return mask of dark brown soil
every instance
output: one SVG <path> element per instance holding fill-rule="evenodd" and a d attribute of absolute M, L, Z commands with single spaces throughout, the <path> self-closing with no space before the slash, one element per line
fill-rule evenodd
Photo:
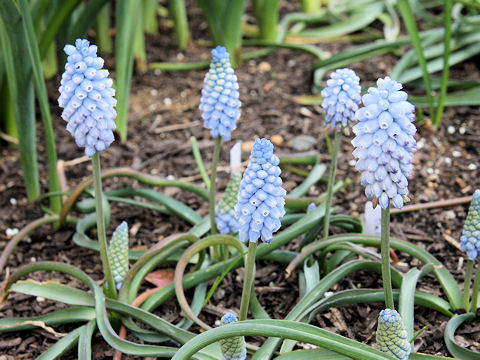
<path fill-rule="evenodd" d="M 128 142 L 122 145 L 118 140 L 102 156 L 102 168 L 128 166 L 149 174 L 201 181 L 189 144 L 190 136 L 197 137 L 208 169 L 214 142 L 203 127 L 198 108 L 205 70 L 172 73 L 152 71 L 134 76 L 130 101 Z M 234 141 L 250 142 L 256 137 L 280 136 L 284 144 L 276 147 L 279 154 L 295 153 L 291 142 L 297 135 L 309 135 L 318 140 L 310 149 L 318 151 L 323 162 L 330 164 L 324 136 L 330 131 L 323 126 L 323 115 L 319 106 L 300 106 L 293 101 L 294 96 L 311 94 L 313 56 L 288 50 L 277 50 L 264 58 L 247 61 L 236 72 L 241 86 L 242 116 L 233 135 Z M 480 186 L 479 153 L 480 145 L 479 108 L 446 108 L 441 129 L 435 134 L 426 127 L 420 127 L 417 138 L 419 144 L 415 159 L 415 170 L 410 182 L 411 204 L 467 196 Z M 468 208 L 467 204 L 459 206 L 392 215 L 392 234 L 426 249 L 442 261 L 461 284 L 464 272 L 464 254 L 445 238 L 458 241 Z M 74 245 L 71 239 L 73 228 L 57 230 L 45 225 L 18 246 L 8 263 L 10 274 L 23 264 L 43 260 L 61 261 L 79 267 L 97 280 L 103 278 L 98 254 Z M 37 205 L 27 203 L 23 186 L 17 149 L 2 142 L 0 168 L 0 248 L 4 247 L 9 239 L 6 229 L 20 229 L 43 214 Z M 162 237 L 189 229 L 185 222 L 150 211 L 114 203 L 111 230 L 124 219 L 137 232 L 131 239 L 131 246 L 150 246 Z M 271 263 L 259 263 L 256 282 L 259 299 L 273 318 L 283 318 L 298 300 L 298 277 L 285 278 L 284 267 Z M 374 330 L 381 303 L 336 308 L 316 318 L 316 325 L 369 344 L 374 342 Z M 337 175 L 338 179 L 350 178 L 353 183 L 333 200 L 339 213 L 359 216 L 364 210 L 365 197 L 352 161 L 351 134 L 343 137 Z M 56 337 L 42 329 L 0 335 L 0 359 L 33 359 L 57 341 Z M 147 39 L 149 61 L 205 60 L 209 58 L 209 49 L 193 45 L 181 54 L 174 46 L 171 29 L 162 24 L 160 34 Z M 416 307 L 416 329 L 431 325 L 416 342 L 421 352 L 442 355 L 448 355 L 442 338 L 447 318 L 432 311 Z M 201 317 L 212 325 L 221 309 L 238 309 L 244 272 L 240 269 L 227 276 Z M 6 302 L 0 304 L 0 317 L 39 315 L 62 308 L 62 304 L 13 293 Z M 83 154 L 66 131 L 56 104 L 58 77 L 48 83 L 59 159 L 69 161 L 81 158 Z M 366 86 L 388 74 L 396 61 L 393 56 L 387 55 L 351 65 Z M 338 284 L 333 290 L 357 288 L 381 288 L 381 277 L 360 271 Z M 204 217 L 209 207 L 199 197 L 168 187 L 165 192 L 195 209 Z M 90 161 L 66 167 L 67 186 L 71 189 L 92 172 Z M 472 63 L 466 63 L 453 68 L 452 73 L 456 79 L 480 80 L 480 73 Z M 39 163 L 43 190 L 48 191 L 45 147 L 39 122 Z M 459 333 L 466 343 L 479 350 L 479 327 L 462 327 Z M 197 8 L 189 14 L 198 30 L 193 32 L 195 40 L 208 38 L 206 27 Z M 95 359 L 110 358 L 114 352 L 97 335 L 94 340 Z M 160 309 L 173 321 L 180 318 L 178 305 L 172 300 Z M 422 290 L 441 296 L 441 290 L 431 276 L 419 284 Z M 110 179 L 103 182 L 106 189 L 118 188 L 124 185 L 143 187 L 134 181 Z M 37 273 L 34 278 L 41 280 L 56 279 L 65 283 L 78 284 L 58 273 Z M 287 189 L 293 188 L 302 178 L 286 171 L 282 175 Z M 402 270 L 419 265 L 418 261 L 399 253 L 400 261 L 407 264 Z M 217 189 L 223 190 L 228 179 L 228 172 L 219 171 Z M 223 145 L 220 166 L 227 166 L 229 142 Z M 322 45 L 325 50 L 335 52 L 340 48 L 348 48 L 348 44 Z M 325 185 L 319 183 L 310 193 L 315 195 L 325 191 Z M 72 351 L 65 359 L 76 359 L 76 351 Z M 70 331 L 69 327 L 59 327 L 58 332 Z M 108 58 L 107 67 L 113 68 L 112 58 Z M 181 125 L 179 130 L 172 130 L 172 125 Z"/>

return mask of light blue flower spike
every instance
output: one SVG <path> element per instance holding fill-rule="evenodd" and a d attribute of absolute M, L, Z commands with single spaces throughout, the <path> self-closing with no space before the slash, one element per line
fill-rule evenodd
<path fill-rule="evenodd" d="M 335 128 L 338 123 L 345 128 L 349 123 L 349 122 L 354 120 L 354 115 L 361 101 L 361 94 L 360 79 L 353 70 L 346 68 L 342 69 L 339 69 L 332 73 L 330 78 L 327 82 L 327 86 L 322 90 L 321 94 L 324 98 L 322 105 L 326 115 L 325 124 Z"/>
<path fill-rule="evenodd" d="M 399 313 L 395 310 L 390 309 L 386 309 L 381 311 L 379 315 L 376 339 L 377 348 L 383 352 L 391 355 L 400 360 L 408 360 L 411 350 L 411 346 L 407 338 L 407 333 L 402 319 Z"/>
<path fill-rule="evenodd" d="M 212 50 L 212 59 L 209 72 L 205 76 L 201 99 L 199 108 L 202 112 L 202 117 L 204 120 L 204 126 L 209 129 L 212 137 L 216 139 L 219 135 L 226 141 L 231 140 L 231 133 L 236 127 L 236 122 L 240 116 L 239 110 L 241 103 L 239 99 L 239 95 L 237 78 L 231 66 L 229 59 L 229 55 L 224 46 L 219 46 Z"/>
<path fill-rule="evenodd" d="M 235 337 L 227 338 L 219 341 L 221 348 L 223 360 L 245 360 L 247 355 L 246 351 L 246 347 L 245 340 L 243 336 L 237 336 Z M 229 324 L 238 321 L 235 315 L 231 312 L 227 312 L 220 320 L 221 325 Z"/>
<path fill-rule="evenodd" d="M 480 190 L 476 190 L 473 195 L 466 220 L 464 226 L 461 238 L 461 247 L 462 251 L 466 252 L 469 259 L 471 260 L 475 260 L 480 252 Z"/>
<path fill-rule="evenodd" d="M 362 99 L 364 106 L 354 114 L 359 121 L 353 128 L 356 137 L 351 141 L 355 148 L 353 155 L 357 158 L 356 169 L 361 172 L 361 184 L 366 186 L 365 193 L 368 198 L 376 198 L 382 208 L 386 209 L 391 199 L 394 207 L 401 209 L 404 204 L 404 198 L 408 193 L 408 183 L 407 179 L 412 173 L 413 154 L 416 150 L 416 141 L 414 137 L 417 129 L 413 123 L 415 118 L 413 105 L 407 101 L 408 96 L 406 92 L 402 91 L 402 84 L 388 77 L 377 80 L 377 87 L 370 87 Z"/>
<path fill-rule="evenodd" d="M 234 208 L 238 198 L 239 187 L 240 187 L 241 174 L 237 172 L 233 173 L 223 196 L 216 209 L 216 222 L 219 233 L 224 234 L 234 233 L 238 232 L 239 226 L 238 222 L 235 216 Z"/>
<path fill-rule="evenodd" d="M 113 131 L 116 127 L 115 122 L 116 112 L 114 108 L 116 104 L 115 91 L 112 86 L 113 82 L 108 76 L 108 70 L 102 69 L 104 62 L 102 58 L 97 56 L 97 46 L 89 44 L 88 40 L 77 39 L 74 45 L 65 45 L 64 50 L 68 56 L 65 71 L 60 82 L 58 104 L 64 109 L 61 115 L 67 123 L 67 129 L 74 138 L 78 146 L 85 147 L 85 154 L 90 157 L 97 151 L 101 152 L 108 148 L 114 139 Z"/>
<path fill-rule="evenodd" d="M 129 243 L 128 236 L 128 225 L 124 220 L 116 229 L 113 234 L 108 249 L 108 256 L 112 272 L 113 277 L 116 284 L 117 289 L 120 289 L 123 281 L 129 269 L 129 260 L 128 247 Z"/>
<path fill-rule="evenodd" d="M 240 185 L 240 190 L 238 196 L 238 202 L 235 208 L 235 213 L 240 226 L 239 231 L 239 240 L 255 242 L 260 238 L 266 243 L 270 243 L 273 238 L 273 234 L 281 227 L 280 220 L 285 213 L 284 207 L 286 191 L 282 187 L 282 180 L 280 177 L 279 159 L 273 152 L 273 144 L 267 139 L 263 138 L 261 139 L 257 138 L 254 143 L 250 158 L 250 162 L 242 178 Z"/>

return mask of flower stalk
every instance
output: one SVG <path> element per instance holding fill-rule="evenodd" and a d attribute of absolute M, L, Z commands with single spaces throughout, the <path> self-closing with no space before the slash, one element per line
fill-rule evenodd
<path fill-rule="evenodd" d="M 385 296 L 385 300 L 386 308 L 390 309 L 394 309 L 394 304 L 392 286 L 391 278 L 390 259 L 390 206 L 388 205 L 386 209 L 382 208 L 381 219 L 381 243 L 382 273 L 383 285 Z"/>
<path fill-rule="evenodd" d="M 337 126 L 335 130 L 334 144 L 334 148 L 332 154 L 328 184 L 325 215 L 324 218 L 324 230 L 323 232 L 324 238 L 328 237 L 329 232 L 330 218 L 330 211 L 332 202 L 333 194 L 333 188 L 335 180 L 335 175 L 337 167 L 337 162 L 341 139 L 342 131 L 342 126 Z"/>
<path fill-rule="evenodd" d="M 253 290 L 255 274 L 255 261 L 257 245 L 257 242 L 250 241 L 249 244 L 244 274 L 244 284 L 242 292 L 241 304 L 239 318 L 240 321 L 246 320 L 247 316 L 250 298 L 251 294 Z"/>
<path fill-rule="evenodd" d="M 107 284 L 106 295 L 111 298 L 116 298 L 117 295 L 115 282 L 113 276 L 110 265 L 108 255 L 106 235 L 105 221 L 103 213 L 103 205 L 102 201 L 103 195 L 102 189 L 101 172 L 100 159 L 99 152 L 95 152 L 92 158 L 93 173 L 95 193 L 97 228 L 100 252 L 104 273 Z"/>
<path fill-rule="evenodd" d="M 474 264 L 474 260 L 468 259 L 467 262 L 465 275 L 464 286 L 463 301 L 463 305 L 464 309 L 468 312 L 470 303 L 469 304 L 470 296 L 470 287 L 472 276 Z"/>
<path fill-rule="evenodd" d="M 480 287 L 480 271 L 478 266 L 477 268 L 476 273 L 473 284 L 472 293 L 472 301 L 471 303 L 470 312 L 476 313 L 477 308 L 478 304 L 478 295 Z"/>

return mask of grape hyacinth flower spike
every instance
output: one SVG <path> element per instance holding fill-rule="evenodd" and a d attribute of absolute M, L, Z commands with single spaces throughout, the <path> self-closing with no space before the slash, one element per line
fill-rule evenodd
<path fill-rule="evenodd" d="M 475 260 L 480 252 L 480 190 L 476 190 L 473 194 L 471 204 L 469 208 L 468 213 L 460 240 L 461 240 L 461 244 L 460 244 L 462 251 L 466 252 L 467 255 L 470 260 Z"/>
<path fill-rule="evenodd" d="M 359 109 L 355 114 L 359 122 L 352 128 L 356 136 L 351 142 L 355 147 L 353 154 L 357 159 L 356 167 L 361 173 L 361 184 L 366 186 L 365 193 L 368 198 L 377 199 L 382 208 L 386 209 L 390 201 L 396 208 L 401 209 L 404 204 L 404 198 L 408 193 L 408 183 L 407 179 L 412 173 L 413 154 L 416 150 L 416 141 L 414 137 L 417 129 L 413 123 L 415 118 L 413 105 L 407 101 L 408 94 L 401 90 L 403 85 L 389 77 L 377 80 L 377 87 L 370 87 L 367 94 L 363 95 L 362 100 L 365 106 Z"/>
<path fill-rule="evenodd" d="M 113 277 L 116 284 L 116 288 L 120 289 L 123 281 L 128 272 L 129 268 L 129 260 L 128 247 L 129 243 L 128 236 L 128 225 L 124 220 L 116 229 L 113 234 L 109 245 L 108 252 L 108 256 L 111 263 Z"/>
<path fill-rule="evenodd" d="M 58 99 L 59 106 L 64 108 L 61 117 L 67 121 L 67 130 L 73 135 L 78 146 L 85 147 L 85 154 L 92 159 L 93 178 L 94 182 L 97 228 L 99 247 L 104 272 L 107 284 L 106 295 L 112 298 L 116 298 L 116 286 L 109 261 L 103 205 L 102 183 L 101 178 L 100 153 L 110 146 L 114 139 L 113 131 L 116 127 L 114 121 L 116 114 L 114 108 L 116 104 L 115 91 L 112 87 L 113 82 L 108 76 L 108 70 L 102 69 L 104 62 L 102 58 L 97 56 L 97 46 L 91 45 L 88 40 L 77 39 L 74 45 L 65 45 L 64 50 L 68 56 L 59 89 L 60 95 Z"/>
<path fill-rule="evenodd" d="M 209 72 L 205 76 L 203 89 L 199 107 L 202 112 L 202 117 L 206 128 L 210 129 L 210 133 L 213 138 L 220 136 L 226 141 L 231 140 L 231 133 L 236 127 L 236 122 L 240 116 L 239 110 L 241 103 L 239 99 L 239 87 L 236 76 L 229 60 L 229 54 L 223 46 L 219 46 L 212 50 L 212 59 Z"/>
<path fill-rule="evenodd" d="M 346 68 L 342 69 L 339 69 L 332 73 L 330 78 L 327 82 L 327 86 L 322 90 L 321 94 L 324 98 L 322 105 L 326 115 L 325 125 L 330 125 L 334 128 L 338 124 L 344 127 L 348 126 L 350 121 L 353 121 L 355 112 L 356 112 L 361 101 L 361 94 L 360 79 L 353 70 Z"/>
<path fill-rule="evenodd" d="M 240 321 L 246 320 L 254 276 L 256 250 L 258 239 L 261 238 L 264 242 L 269 243 L 273 240 L 273 235 L 281 226 L 280 220 L 285 213 L 284 207 L 286 191 L 282 187 L 281 170 L 279 166 L 279 159 L 273 152 L 273 144 L 266 138 L 257 138 L 254 143 L 250 158 L 250 162 L 245 171 L 241 181 L 238 197 L 238 202 L 235 207 L 235 212 L 239 225 L 239 241 L 249 242 L 248 251 L 245 267 L 244 283 L 239 317 Z"/>
<path fill-rule="evenodd" d="M 234 209 L 240 226 L 239 233 L 239 237 L 241 241 L 257 242 L 260 237 L 266 243 L 272 242 L 273 234 L 281 227 L 280 220 L 285 213 L 284 207 L 286 191 L 282 187 L 282 180 L 280 177 L 281 170 L 279 166 L 279 159 L 273 152 L 273 144 L 267 139 L 263 138 L 261 139 L 257 138 L 254 143 L 250 158 L 250 162 L 244 174 L 240 184 L 240 190 L 238 196 L 238 202 Z"/>
<path fill-rule="evenodd" d="M 219 340 L 221 347 L 222 356 L 223 360 L 245 360 L 247 355 L 246 351 L 246 347 L 245 340 L 243 336 L 237 336 L 229 338 Z M 231 312 L 227 312 L 221 319 L 220 324 L 224 325 L 236 322 L 238 321 L 235 315 Z"/>
<path fill-rule="evenodd" d="M 413 105 L 407 101 L 408 94 L 401 90 L 403 85 L 389 77 L 377 79 L 377 87 L 370 87 L 362 99 L 364 106 L 356 111 L 355 115 L 359 122 L 352 128 L 356 136 L 351 142 L 355 147 L 353 154 L 357 159 L 356 167 L 361 173 L 361 184 L 366 186 L 365 193 L 368 198 L 373 198 L 374 207 L 379 203 L 382 209 L 381 216 L 381 241 L 382 275 L 384 287 L 386 308 L 394 309 L 394 305 L 391 278 L 389 246 L 390 238 L 390 202 L 397 208 L 401 209 L 404 204 L 404 198 L 408 193 L 408 184 L 407 177 L 411 177 L 412 169 L 413 153 L 416 149 L 416 141 L 414 137 L 417 129 L 413 123 L 415 118 Z"/>
<path fill-rule="evenodd" d="M 235 212 L 234 208 L 237 202 L 239 189 L 240 185 L 241 175 L 239 172 L 233 172 L 224 194 L 216 209 L 216 222 L 219 233 L 224 234 L 234 233 L 238 232 L 239 227 L 237 218 L 235 216 Z"/>
<path fill-rule="evenodd" d="M 354 119 L 354 115 L 361 101 L 361 94 L 360 79 L 353 70 L 346 68 L 339 69 L 332 73 L 330 78 L 327 82 L 327 86 L 322 90 L 321 94 L 324 98 L 322 105 L 325 112 L 325 126 L 330 125 L 335 128 L 334 147 L 332 155 L 329 175 L 323 233 L 325 238 L 329 235 L 330 215 L 330 211 L 333 195 L 333 188 L 341 139 L 342 127 L 346 127 Z"/>
<path fill-rule="evenodd" d="M 112 87 L 113 81 L 108 76 L 108 70 L 102 68 L 104 64 L 104 60 L 96 54 L 97 46 L 89 44 L 89 40 L 77 39 L 74 45 L 65 45 L 64 50 L 68 56 L 65 71 L 62 75 L 61 84 L 59 88 L 60 96 L 57 103 L 64 109 L 61 115 L 67 123 L 67 129 L 74 138 L 78 146 L 85 147 L 85 154 L 91 158 L 96 151 L 101 152 L 108 148 L 114 139 L 113 131 L 116 127 L 115 122 L 116 112 L 114 108 L 116 104 L 115 91 Z"/>
<path fill-rule="evenodd" d="M 397 311 L 390 309 L 380 311 L 376 336 L 376 343 L 378 348 L 383 352 L 389 354 L 399 360 L 408 360 L 411 351 L 411 347 L 407 337 L 407 332 L 401 316 Z"/>
<path fill-rule="evenodd" d="M 473 273 L 474 263 L 480 252 L 480 190 L 476 190 L 473 195 L 461 237 L 461 244 L 460 244 L 462 251 L 466 252 L 468 258 L 466 266 L 463 299 L 463 304 L 465 311 L 475 312 L 477 308 L 478 297 L 478 293 L 480 286 L 480 272 L 477 267 L 475 278 L 473 284 L 472 300 L 471 305 L 469 304 L 471 278 Z"/>
<path fill-rule="evenodd" d="M 210 69 L 206 75 L 204 81 L 204 85 L 199 107 L 202 113 L 205 127 L 210 130 L 210 134 L 215 140 L 214 151 L 212 161 L 212 168 L 210 181 L 209 204 L 209 213 L 210 217 L 211 233 L 215 235 L 217 228 L 215 214 L 215 197 L 216 169 L 220 152 L 221 138 L 227 141 L 231 140 L 231 133 L 236 127 L 236 122 L 240 116 L 239 110 L 241 103 L 239 99 L 239 88 L 236 75 L 235 75 L 229 60 L 229 54 L 223 46 L 218 46 L 212 50 L 212 60 L 210 64 Z M 219 257 L 214 248 L 214 254 L 217 259 Z"/>

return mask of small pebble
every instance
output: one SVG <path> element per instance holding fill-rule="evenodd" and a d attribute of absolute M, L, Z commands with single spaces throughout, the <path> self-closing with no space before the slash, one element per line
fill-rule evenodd
<path fill-rule="evenodd" d="M 263 61 L 261 62 L 260 62 L 258 66 L 258 70 L 262 72 L 267 72 L 271 71 L 271 65 L 267 62 Z"/>
<path fill-rule="evenodd" d="M 282 136 L 280 135 L 273 135 L 270 140 L 276 146 L 282 146 L 284 142 L 284 140 Z"/>
<path fill-rule="evenodd" d="M 449 134 L 454 134 L 455 132 L 455 127 L 451 125 L 449 126 L 448 126 L 447 130 Z"/>
<path fill-rule="evenodd" d="M 462 155 L 460 151 L 455 150 L 453 151 L 452 152 L 453 157 L 457 157 L 457 158 L 461 156 Z"/>
<path fill-rule="evenodd" d="M 19 233 L 19 229 L 17 228 L 7 228 L 5 232 L 7 237 L 11 237 Z"/>
<path fill-rule="evenodd" d="M 456 215 L 454 211 L 452 210 L 450 210 L 445 212 L 445 217 L 448 219 L 452 220 L 456 218 Z"/>
<path fill-rule="evenodd" d="M 157 96 L 158 94 L 158 90 L 156 89 L 152 89 L 151 88 L 150 93 L 152 96 Z"/>
<path fill-rule="evenodd" d="M 166 105 L 170 105 L 172 104 L 172 100 L 170 98 L 166 97 L 165 99 L 164 97 L 163 103 Z"/>
<path fill-rule="evenodd" d="M 183 53 L 178 53 L 176 56 L 179 61 L 180 59 L 180 61 L 184 59 L 184 57 L 185 57 Z"/>
<path fill-rule="evenodd" d="M 169 175 L 165 178 L 168 180 L 175 180 L 176 179 L 175 176 L 170 174 L 171 175 Z"/>
<path fill-rule="evenodd" d="M 17 200 L 14 198 L 10 198 L 10 201 L 11 205 L 16 205 L 17 204 Z"/>
<path fill-rule="evenodd" d="M 468 167 L 469 170 L 475 170 L 477 169 L 477 165 L 473 163 L 471 163 Z"/>
<path fill-rule="evenodd" d="M 422 149 L 425 145 L 425 141 L 422 139 L 418 141 L 417 144 L 417 149 Z"/>
<path fill-rule="evenodd" d="M 41 303 L 45 301 L 45 298 L 40 296 L 39 296 L 36 298 L 37 302 Z"/>
<path fill-rule="evenodd" d="M 459 128 L 459 132 L 461 135 L 465 134 L 466 130 L 466 128 L 462 126 L 462 127 Z"/>
<path fill-rule="evenodd" d="M 185 91 L 181 91 L 180 95 L 182 98 L 186 98 L 187 96 L 187 92 Z"/>
<path fill-rule="evenodd" d="M 356 160 L 352 159 L 350 160 L 349 160 L 348 164 L 353 167 L 356 165 Z"/>
<path fill-rule="evenodd" d="M 432 168 L 427 168 L 427 173 L 431 175 L 432 174 L 434 174 L 434 169 Z"/>
<path fill-rule="evenodd" d="M 445 164 L 450 165 L 452 164 L 452 159 L 448 157 L 444 157 L 446 158 L 444 160 Z"/>
<path fill-rule="evenodd" d="M 242 152 L 250 153 L 253 148 L 254 141 L 244 141 L 246 142 L 242 142 L 241 148 Z"/>
<path fill-rule="evenodd" d="M 289 59 L 287 63 L 288 67 L 294 67 L 296 65 L 296 61 L 292 59 Z"/>

